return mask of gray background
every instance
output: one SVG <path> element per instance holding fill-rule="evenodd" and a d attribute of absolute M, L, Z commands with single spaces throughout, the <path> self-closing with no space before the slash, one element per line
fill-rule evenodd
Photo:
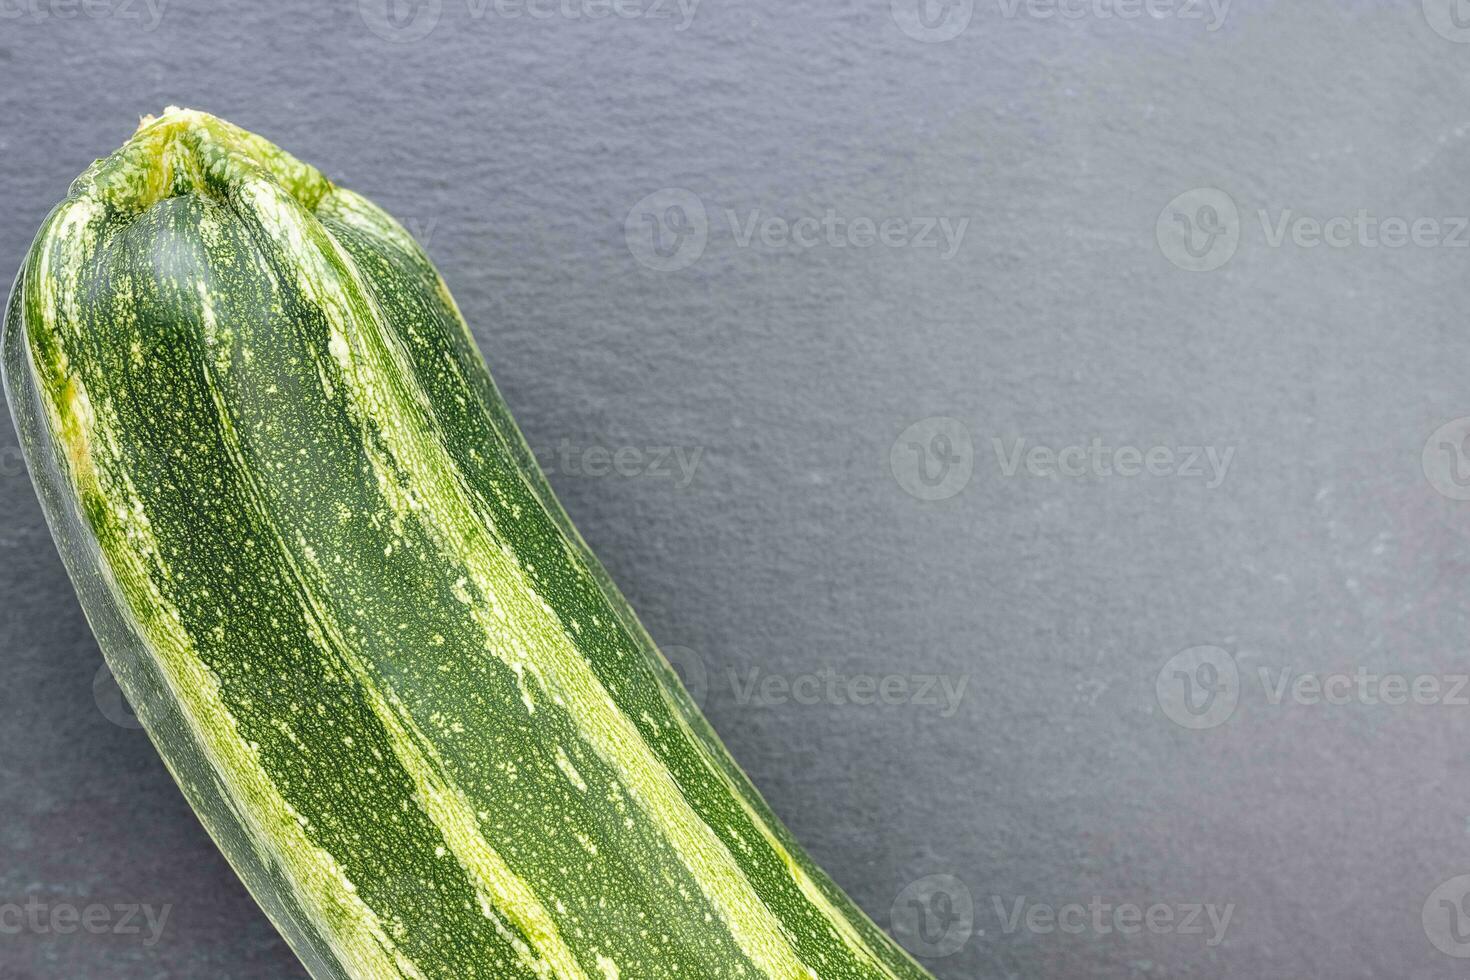
<path fill-rule="evenodd" d="M 903 0 L 702 0 L 688 24 L 675 17 L 514 16 L 457 0 L 403 5 L 397 35 L 378 0 L 255 4 L 168 0 L 157 21 L 143 1 L 0 0 L 0 270 L 15 270 L 36 226 L 86 164 L 127 138 L 138 115 L 174 102 L 208 110 L 264 134 L 400 215 L 439 262 L 532 444 L 572 452 L 552 483 L 655 635 L 705 680 L 707 710 L 737 757 L 821 864 L 886 928 L 896 898 L 972 897 L 974 934 L 954 953 L 925 961 L 939 977 L 1457 977 L 1466 967 L 1430 943 L 1447 929 L 1434 889 L 1470 869 L 1470 706 L 1272 702 L 1257 672 L 1452 674 L 1466 670 L 1469 511 L 1431 433 L 1470 412 L 1470 276 L 1455 216 L 1470 214 L 1470 48 L 1448 25 L 1449 3 L 1236 0 L 1219 29 L 1161 3 L 1156 16 L 1060 18 L 981 0 L 956 38 L 917 40 Z M 97 681 L 100 656 L 49 539 L 7 426 L 0 440 L 7 519 L 0 527 L 0 902 L 168 904 L 171 916 L 156 945 L 128 935 L 0 934 L 0 979 L 303 977 L 196 822 L 143 735 Z M 992 440 L 1060 449 L 1096 438 L 1111 446 L 1234 449 L 1224 482 L 1188 475 L 1005 475 Z M 1007 929 L 995 906 L 1056 906 L 1104 903 L 1234 905 L 1223 943 L 1204 935 Z M 959 249 L 739 241 L 729 222 L 822 215 L 841 219 L 970 219 Z M 788 682 L 826 668 L 850 675 L 965 679 L 959 709 L 738 696 L 752 669 Z M 1447 241 L 1398 247 L 1273 245 L 1268 229 L 1285 211 L 1322 220 L 1359 213 L 1441 221 Z M 1235 712 L 1207 731 L 1183 728 L 1170 657 L 1209 644 Z M 1203 220 L 1196 188 L 1219 188 L 1238 209 L 1210 272 L 1186 271 L 1175 215 Z M 638 468 L 594 476 L 596 448 L 701 452 L 692 481 Z M 940 500 L 918 499 L 910 425 L 950 417 L 948 449 L 921 425 L 918 443 L 956 458 Z M 650 220 L 696 219 L 704 207 L 706 244 L 686 240 L 676 272 L 650 269 Z"/>

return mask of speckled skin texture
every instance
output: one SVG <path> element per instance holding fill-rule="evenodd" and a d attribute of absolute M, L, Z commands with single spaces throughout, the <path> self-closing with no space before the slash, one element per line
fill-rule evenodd
<path fill-rule="evenodd" d="M 0 267 L 11 271 L 70 179 L 129 135 L 138 116 L 174 102 L 209 110 L 268 137 L 390 209 L 428 244 L 569 512 L 655 635 L 706 682 L 705 711 L 772 804 L 821 864 L 883 925 L 911 883 L 936 916 L 933 875 L 952 875 L 971 893 L 974 931 L 958 950 L 922 961 L 940 977 L 1454 977 L 1437 886 L 1470 871 L 1469 709 L 1447 695 L 1465 660 L 1469 506 L 1437 465 L 1440 425 L 1467 415 L 1464 242 L 1467 46 L 1428 4 L 1235 2 L 1219 30 L 1185 17 L 1052 19 L 982 1 L 959 37 L 933 42 L 885 0 L 701 2 L 690 18 L 526 16 L 445 0 L 427 37 L 408 3 L 394 22 L 370 1 L 256 5 L 175 1 L 111 7 L 0 3 Z M 304 974 L 217 854 L 146 740 L 94 684 L 101 661 L 6 430 L 1 438 L 0 615 L 0 906 L 169 905 L 160 938 L 21 927 L 0 915 L 0 978 L 302 978 Z M 1017 439 L 1058 451 L 1096 438 L 1109 447 L 1234 450 L 1223 477 L 1163 475 L 1005 473 Z M 957 248 L 856 247 L 794 244 L 758 222 L 827 214 L 841 222 L 969 218 Z M 781 696 L 781 686 L 827 669 L 847 676 L 967 679 L 957 707 Z M 1353 219 L 1435 219 L 1441 245 L 1310 247 L 1273 240 L 1282 215 Z M 1202 216 L 1199 194 L 1166 213 L 1173 197 L 1219 187 L 1239 210 L 1239 245 L 1223 268 L 1197 273 L 1165 229 Z M 1282 673 L 1441 679 L 1440 703 L 1395 705 L 1354 693 L 1340 706 L 1272 690 Z M 1192 715 L 1167 696 L 1176 653 L 1202 645 L 1240 678 L 1229 718 Z M 914 422 L 952 417 L 973 446 L 969 478 L 925 485 L 904 463 Z M 1081 930 L 1046 929 L 1044 912 L 1093 901 L 1170 909 L 1175 928 L 1129 936 L 1087 912 Z M 689 200 L 684 188 L 707 212 L 704 252 L 652 251 L 647 221 L 700 229 Z M 1223 937 L 1176 927 L 1193 904 L 1234 907 Z M 662 446 L 699 454 L 691 476 L 651 462 Z M 930 921 L 931 954 L 959 939 Z"/>

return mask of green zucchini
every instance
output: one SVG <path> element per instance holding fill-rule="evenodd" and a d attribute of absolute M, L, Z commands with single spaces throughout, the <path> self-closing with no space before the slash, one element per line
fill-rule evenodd
<path fill-rule="evenodd" d="M 8 302 L 3 344 L 6 393 L 47 519 L 108 663 L 187 799 L 246 885 L 315 978 L 920 978 L 928 976 L 808 859 L 737 767 L 560 507 L 500 396 L 444 283 L 416 242 L 383 210 L 260 138 L 206 114 L 171 108 L 81 175 L 41 228 Z"/>

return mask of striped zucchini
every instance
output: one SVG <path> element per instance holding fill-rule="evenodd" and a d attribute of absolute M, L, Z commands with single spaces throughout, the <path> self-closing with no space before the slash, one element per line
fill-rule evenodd
<path fill-rule="evenodd" d="M 187 799 L 242 879 L 315 978 L 921 978 L 927 976 L 806 857 L 734 763 L 560 507 L 497 391 L 442 279 L 412 238 L 382 210 L 258 137 L 201 112 L 170 109 L 81 176 L 38 233 L 8 303 L 3 344 L 6 392 L 43 507 L 108 663 Z"/>

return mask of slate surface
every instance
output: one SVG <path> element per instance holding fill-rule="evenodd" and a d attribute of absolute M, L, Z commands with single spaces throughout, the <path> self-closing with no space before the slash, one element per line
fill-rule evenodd
<path fill-rule="evenodd" d="M 174 102 L 207 109 L 270 137 L 391 209 L 428 243 L 574 518 L 659 639 L 703 685 L 711 719 L 796 834 L 878 922 L 898 929 L 939 977 L 1452 977 L 1470 948 L 1457 906 L 1470 884 L 1470 707 L 1454 676 L 1469 670 L 1463 598 L 1470 561 L 1464 451 L 1466 388 L 1469 239 L 1470 47 L 1449 0 L 1384 4 L 1166 0 L 1064 3 L 1068 16 L 1008 0 L 689 1 L 543 4 L 441 0 L 246 4 L 180 0 L 0 0 L 0 269 L 14 270 L 41 218 L 83 166 L 127 137 L 136 116 Z M 0 979 L 287 978 L 304 974 L 217 854 L 102 676 L 100 657 L 52 547 L 7 427 L 0 439 L 0 655 Z M 62 933 L 51 912 L 105 905 L 107 934 Z M 114 910 L 127 903 L 169 913 L 159 932 Z M 949 683 L 959 703 L 921 696 L 929 677 Z M 851 704 L 878 689 L 904 704 Z"/>

